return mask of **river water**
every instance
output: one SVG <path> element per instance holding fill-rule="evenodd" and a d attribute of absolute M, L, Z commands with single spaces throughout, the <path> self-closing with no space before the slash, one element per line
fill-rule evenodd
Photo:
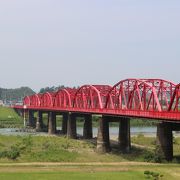
<path fill-rule="evenodd" d="M 34 135 L 47 135 L 47 133 L 45 132 L 26 132 L 19 130 L 21 129 L 9 128 L 4 128 L 0 129 L 0 134 L 3 135 L 31 135 L 29 134 Z M 140 133 L 146 135 L 156 135 L 156 132 L 157 128 L 155 127 L 131 127 L 131 133 L 132 135 L 136 135 Z M 110 134 L 110 135 L 114 136 L 118 136 L 119 130 L 119 128 L 117 127 L 111 127 L 109 128 Z M 81 135 L 83 134 L 83 127 L 77 127 L 77 133 Z M 93 127 L 93 137 L 96 137 L 97 135 L 98 129 L 97 127 Z M 62 128 L 58 127 L 56 128 L 59 130 Z"/>

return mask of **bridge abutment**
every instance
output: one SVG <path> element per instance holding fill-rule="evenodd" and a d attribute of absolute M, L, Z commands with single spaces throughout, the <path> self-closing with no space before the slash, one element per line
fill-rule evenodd
<path fill-rule="evenodd" d="M 77 137 L 76 121 L 76 115 L 72 113 L 70 113 L 68 114 L 67 129 L 67 137 L 74 139 L 78 138 Z"/>
<path fill-rule="evenodd" d="M 99 123 L 98 131 L 97 140 L 97 152 L 102 153 L 110 152 L 111 150 L 110 146 L 109 131 L 109 123 L 108 119 L 109 120 L 107 116 L 102 116 L 101 118 L 100 116 Z"/>
<path fill-rule="evenodd" d="M 92 115 L 91 114 L 87 114 L 85 115 L 84 116 L 84 121 L 83 134 L 83 138 L 86 139 L 92 139 L 93 137 L 92 122 Z"/>
<path fill-rule="evenodd" d="M 49 112 L 48 115 L 48 134 L 50 134 L 51 135 L 56 133 L 56 112 Z"/>
<path fill-rule="evenodd" d="M 130 129 L 130 118 L 122 117 L 120 117 L 119 122 L 119 142 L 120 148 L 122 151 L 127 153 L 130 152 L 131 148 L 131 144 Z"/>

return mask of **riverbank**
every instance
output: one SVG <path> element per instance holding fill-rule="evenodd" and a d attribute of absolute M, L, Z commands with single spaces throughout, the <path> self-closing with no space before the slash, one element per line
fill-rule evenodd
<path fill-rule="evenodd" d="M 75 140 L 67 138 L 63 136 L 10 136 L 0 135 L 0 162 L 46 162 L 99 162 L 123 162 L 132 161 L 147 162 L 151 162 L 155 161 L 154 156 L 156 137 L 146 137 L 141 134 L 131 138 L 132 144 L 132 151 L 128 154 L 120 152 L 119 145 L 117 139 L 111 139 L 111 143 L 112 151 L 106 154 L 100 154 L 96 152 L 96 138 L 89 140 L 77 139 Z M 180 138 L 175 138 L 173 143 L 174 151 L 174 162 L 180 162 Z"/>
<path fill-rule="evenodd" d="M 60 136 L 48 136 L 46 133 L 46 136 L 12 136 L 0 135 L 0 180 L 19 180 L 24 179 L 28 180 L 37 179 L 51 180 L 62 179 L 70 180 L 73 179 L 77 180 L 86 179 L 102 179 L 113 180 L 120 178 L 124 180 L 135 179 L 146 179 L 150 174 L 162 176 L 164 180 L 178 180 L 180 176 L 179 166 L 180 164 L 180 138 L 175 138 L 173 143 L 174 151 L 174 158 L 172 163 L 164 164 L 152 163 L 154 161 L 155 137 L 146 137 L 141 134 L 132 137 L 132 150 L 130 153 L 126 154 L 120 151 L 117 139 L 115 140 L 111 138 L 112 151 L 110 153 L 100 154 L 96 152 L 96 139 L 87 140 L 79 139 L 75 140 Z M 149 175 L 145 174 L 149 172 Z"/>

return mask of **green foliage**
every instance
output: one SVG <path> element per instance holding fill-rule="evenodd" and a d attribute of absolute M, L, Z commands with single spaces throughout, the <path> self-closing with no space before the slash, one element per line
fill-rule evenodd
<path fill-rule="evenodd" d="M 131 119 L 131 122 L 130 123 L 132 127 L 135 126 L 141 127 L 146 126 L 156 126 L 158 122 L 154 120 L 148 119 Z"/>
<path fill-rule="evenodd" d="M 6 154 L 7 158 L 14 160 L 17 159 L 20 155 L 20 148 L 15 145 L 10 147 L 12 148 L 8 151 L 7 152 L 7 156 Z"/>
<path fill-rule="evenodd" d="M 143 154 L 144 161 L 149 162 L 154 162 L 154 153 L 150 151 L 147 152 Z"/>
<path fill-rule="evenodd" d="M 55 87 L 56 86 L 42 88 L 40 89 L 39 93 L 53 92 L 60 90 L 59 89 L 69 88 L 73 88 L 72 87 L 68 87 L 63 85 L 62 85 Z M 76 89 L 79 87 L 73 87 L 74 88 L 72 89 Z"/>
<path fill-rule="evenodd" d="M 20 87 L 22 88 L 12 89 L 6 89 L 0 88 L 0 99 L 4 101 L 6 100 L 7 101 L 21 101 L 24 96 L 31 95 L 35 93 L 33 90 L 28 87 Z"/>
<path fill-rule="evenodd" d="M 28 151 L 28 153 L 31 149 L 32 144 L 32 140 L 31 136 L 26 136 L 28 137 L 23 137 L 20 142 L 16 142 L 13 146 L 12 144 L 8 150 L 0 151 L 0 158 L 7 158 L 13 160 L 17 159 L 23 151 Z"/>
<path fill-rule="evenodd" d="M 143 156 L 144 160 L 144 161 L 149 162 L 159 163 L 166 162 L 165 158 L 161 152 L 160 148 L 157 144 L 156 147 L 153 151 L 149 151 L 145 152 Z"/>
<path fill-rule="evenodd" d="M 144 171 L 145 178 L 148 179 L 158 180 L 163 178 L 163 175 L 157 172 L 150 171 L 146 170 L 147 171 Z"/>
<path fill-rule="evenodd" d="M 154 152 L 154 161 L 158 163 L 166 162 L 165 161 L 165 157 L 164 157 L 160 147 L 159 145 L 156 145 Z"/>
<path fill-rule="evenodd" d="M 20 148 L 18 146 L 14 145 L 12 146 L 11 146 L 9 150 L 1 151 L 0 154 L 0 158 L 7 158 L 13 160 L 17 159 L 20 155 Z"/>

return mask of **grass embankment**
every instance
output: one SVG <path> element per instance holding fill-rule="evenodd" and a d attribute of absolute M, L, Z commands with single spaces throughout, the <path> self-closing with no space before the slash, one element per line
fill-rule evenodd
<path fill-rule="evenodd" d="M 81 140 L 75 140 L 69 139 L 65 137 L 33 136 L 27 136 L 23 137 L 19 136 L 4 136 L 0 135 L 0 162 L 115 162 L 128 161 L 131 157 L 131 160 L 137 161 L 141 161 L 140 158 L 142 155 L 143 151 L 139 150 L 136 150 L 132 153 L 127 155 L 123 154 L 116 150 L 109 154 L 105 154 L 99 155 L 101 154 L 96 153 L 96 147 L 95 143 Z"/>
<path fill-rule="evenodd" d="M 151 137 L 145 137 L 142 135 L 137 136 L 132 138 L 132 143 L 137 144 L 132 146 L 132 152 L 127 154 L 120 152 L 118 144 L 113 141 L 112 144 L 112 152 L 107 154 L 98 154 L 96 151 L 96 141 L 95 139 L 91 141 L 69 139 L 65 137 L 55 136 L 27 136 L 23 137 L 19 136 L 6 136 L 0 135 L 0 162 L 116 162 L 133 161 L 144 162 L 142 161 L 149 162 L 160 162 L 154 158 L 155 156 L 154 152 L 155 148 L 155 138 Z M 174 162 L 180 162 L 180 138 L 176 138 L 174 142 L 174 153 L 175 157 Z"/>
<path fill-rule="evenodd" d="M 65 137 L 49 136 L 27 136 L 23 137 L 19 136 L 6 136 L 0 135 L 0 179 L 14 179 L 12 180 L 21 179 L 69 179 L 126 179 L 145 179 L 149 176 L 151 180 L 153 175 L 158 175 L 160 179 L 175 179 L 179 179 L 180 175 L 179 164 L 148 164 L 139 161 L 150 161 L 153 153 L 155 138 L 149 137 L 144 137 L 142 134 L 132 138 L 132 142 L 143 147 L 133 146 L 132 153 L 126 154 L 122 153 L 118 150 L 117 146 L 113 145 L 112 153 L 106 154 L 98 154 L 94 143 L 82 140 L 73 140 Z M 176 156 L 180 156 L 180 138 L 175 138 L 174 151 Z M 160 178 L 160 175 L 163 175 L 163 178 Z M 145 176 L 145 172 L 150 174 L 146 175 Z"/>
<path fill-rule="evenodd" d="M 23 127 L 23 121 L 22 117 L 19 116 L 12 108 L 4 107 L 0 106 L 0 128 L 19 128 Z"/>

